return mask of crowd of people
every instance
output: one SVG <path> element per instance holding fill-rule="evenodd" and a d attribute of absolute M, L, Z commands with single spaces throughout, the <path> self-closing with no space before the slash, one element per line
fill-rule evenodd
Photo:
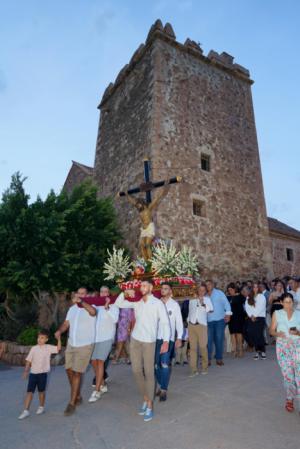
<path fill-rule="evenodd" d="M 254 353 L 254 360 L 266 360 L 266 345 L 276 343 L 276 352 L 286 391 L 285 409 L 289 412 L 294 411 L 295 401 L 300 399 L 300 278 L 275 279 L 269 283 L 265 280 L 230 283 L 224 293 L 210 280 L 198 284 L 196 297 L 179 303 L 172 298 L 172 286 L 166 282 L 161 284 L 160 299 L 153 295 L 152 281 L 142 281 L 140 291 L 141 297 L 136 298 L 136 292 L 130 289 L 113 299 L 107 286 L 101 287 L 99 296 L 89 296 L 85 288 L 78 289 L 72 300 L 73 304 L 69 309 L 65 321 L 56 332 L 57 346 L 48 344 L 49 333 L 41 329 L 37 342 L 28 355 L 23 377 L 29 377 L 24 409 L 18 419 L 27 418 L 30 414 L 29 410 L 34 392 L 38 389 L 40 404 L 36 414 L 44 413 L 46 387 L 51 355 L 61 350 L 61 335 L 68 331 L 68 342 L 65 354 L 65 367 L 70 387 L 70 398 L 64 412 L 65 416 L 71 416 L 82 402 L 81 389 L 82 377 L 91 362 L 95 374 L 93 390 L 88 401 L 92 403 L 98 401 L 108 390 L 106 379 L 109 360 L 116 365 L 122 358 L 130 364 L 142 399 L 138 413 L 147 422 L 153 419 L 153 401 L 156 396 L 160 402 L 167 400 L 172 365 L 190 364 L 190 378 L 200 374 L 207 375 L 214 358 L 218 368 L 224 365 L 224 344 L 226 335 L 231 337 L 226 342 L 234 357 L 243 358 L 245 349 Z"/>

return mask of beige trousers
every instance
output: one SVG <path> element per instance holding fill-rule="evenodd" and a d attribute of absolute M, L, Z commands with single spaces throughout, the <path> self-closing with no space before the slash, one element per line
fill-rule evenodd
<path fill-rule="evenodd" d="M 189 342 L 185 341 L 183 342 L 183 346 L 179 348 L 176 348 L 176 362 L 179 363 L 183 363 L 188 361 L 187 358 L 187 349 L 188 343 Z"/>
<path fill-rule="evenodd" d="M 147 397 L 151 402 L 154 398 L 155 382 L 154 370 L 154 366 L 155 350 L 156 342 L 151 343 L 147 343 L 136 340 L 131 337 L 130 348 L 130 355 L 133 373 L 137 384 L 141 394 Z"/>
<path fill-rule="evenodd" d="M 199 324 L 195 325 L 189 323 L 188 327 L 190 347 L 190 365 L 192 373 L 198 371 L 198 346 L 199 346 L 202 359 L 202 370 L 207 370 L 208 366 L 208 356 L 207 347 L 208 337 L 207 326 Z"/>

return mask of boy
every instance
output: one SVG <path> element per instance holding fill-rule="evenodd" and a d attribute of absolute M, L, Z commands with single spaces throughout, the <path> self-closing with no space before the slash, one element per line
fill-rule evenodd
<path fill-rule="evenodd" d="M 24 410 L 19 417 L 20 420 L 27 418 L 30 414 L 29 409 L 36 387 L 38 388 L 39 400 L 40 405 L 37 410 L 36 414 L 40 415 L 40 414 L 44 413 L 45 395 L 47 380 L 47 374 L 50 370 L 50 359 L 52 354 L 57 354 L 61 349 L 61 343 L 60 336 L 57 340 L 57 346 L 47 344 L 49 337 L 49 332 L 46 330 L 42 330 L 38 334 L 37 343 L 38 344 L 32 347 L 26 359 L 25 370 L 24 368 L 23 378 L 26 379 L 29 373 L 29 378 L 27 390 L 27 394 L 25 400 L 25 406 Z"/>

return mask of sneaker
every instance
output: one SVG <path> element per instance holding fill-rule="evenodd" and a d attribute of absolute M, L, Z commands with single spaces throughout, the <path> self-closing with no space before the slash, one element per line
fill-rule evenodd
<path fill-rule="evenodd" d="M 146 410 L 144 416 L 144 422 L 148 422 L 152 420 L 154 415 L 153 412 L 153 410 L 149 408 L 146 408 Z"/>
<path fill-rule="evenodd" d="M 97 401 L 101 398 L 101 392 L 99 391 L 93 391 L 88 401 L 89 403 L 93 403 Z"/>
<path fill-rule="evenodd" d="M 265 352 L 261 352 L 260 356 L 262 360 L 265 360 L 266 358 L 266 353 Z"/>
<path fill-rule="evenodd" d="M 94 377 L 92 383 L 92 387 L 95 388 L 96 386 L 96 377 Z"/>
<path fill-rule="evenodd" d="M 66 408 L 64 412 L 65 417 L 66 416 L 70 416 L 75 412 L 76 408 L 76 406 L 69 403 Z"/>
<path fill-rule="evenodd" d="M 199 375 L 199 373 L 200 372 L 196 371 L 192 373 L 188 376 L 191 378 L 195 377 Z"/>
<path fill-rule="evenodd" d="M 253 358 L 255 360 L 259 360 L 259 353 L 256 353 Z"/>
<path fill-rule="evenodd" d="M 43 414 L 45 410 L 43 406 L 39 406 L 36 412 L 37 415 Z"/>
<path fill-rule="evenodd" d="M 105 383 L 104 385 L 101 385 L 100 390 L 101 393 L 107 393 L 108 391 L 108 387 Z"/>
<path fill-rule="evenodd" d="M 165 391 L 161 392 L 159 399 L 160 402 L 165 402 L 167 399 L 167 393 L 168 392 Z"/>
<path fill-rule="evenodd" d="M 18 418 L 20 420 L 22 420 L 28 417 L 29 417 L 30 413 L 28 410 L 24 410 L 20 415 Z"/>
<path fill-rule="evenodd" d="M 207 375 L 208 374 L 208 370 L 205 370 L 205 369 L 201 371 L 202 376 L 203 375 Z"/>
<path fill-rule="evenodd" d="M 144 402 L 141 407 L 139 411 L 138 412 L 139 415 L 141 416 L 145 415 L 147 408 L 147 402 Z"/>

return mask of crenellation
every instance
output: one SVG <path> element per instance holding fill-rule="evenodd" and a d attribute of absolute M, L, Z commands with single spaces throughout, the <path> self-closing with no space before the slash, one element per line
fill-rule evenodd
<path fill-rule="evenodd" d="M 166 23 L 164 29 L 164 33 L 168 35 L 171 38 L 175 40 L 176 40 L 176 36 L 172 26 L 170 23 Z"/>
<path fill-rule="evenodd" d="M 179 43 L 176 38 L 172 25 L 167 22 L 164 27 L 160 19 L 159 18 L 150 28 L 145 44 L 141 44 L 134 53 L 130 61 L 119 73 L 113 86 L 108 90 L 106 89 L 100 103 L 100 108 L 114 92 L 117 88 L 125 79 L 127 75 L 131 72 L 147 50 L 153 45 L 156 39 L 160 39 L 175 47 L 181 51 L 186 52 L 201 60 L 207 64 L 212 64 L 222 70 L 226 71 L 235 77 L 240 78 L 252 84 L 253 82 L 250 78 L 249 70 L 235 63 L 233 63 L 234 57 L 225 52 L 220 54 L 213 50 L 210 51 L 207 56 L 203 55 L 203 51 L 199 44 L 191 39 L 187 38 L 184 44 Z"/>

